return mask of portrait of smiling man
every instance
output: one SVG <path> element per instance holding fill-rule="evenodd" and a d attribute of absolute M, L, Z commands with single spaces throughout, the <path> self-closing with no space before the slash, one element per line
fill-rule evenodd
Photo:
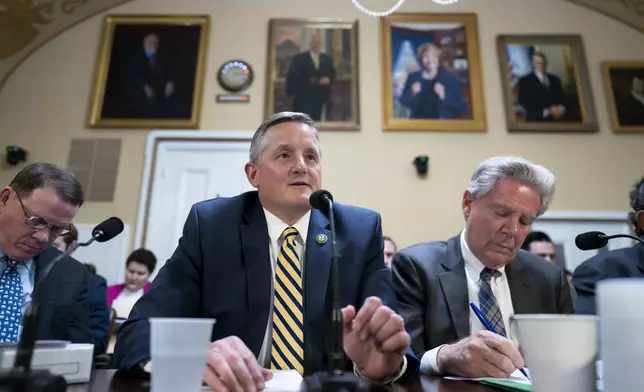
<path fill-rule="evenodd" d="M 244 166 L 248 181 L 258 190 L 227 198 L 221 197 L 197 203 L 191 209 L 176 251 L 161 269 L 147 293 L 142 296 L 119 331 L 115 351 L 115 360 L 119 368 L 126 371 L 150 368 L 150 317 L 200 317 L 216 319 L 203 380 L 214 390 L 236 390 L 253 391 L 262 389 L 274 370 L 293 369 L 306 376 L 329 368 L 331 296 L 328 291 L 331 266 L 329 220 L 323 213 L 310 207 L 309 196 L 321 187 L 322 153 L 315 122 L 303 113 L 281 112 L 269 118 L 258 127 L 251 142 L 249 162 Z M 390 272 L 385 266 L 380 215 L 375 211 L 335 203 L 335 221 L 339 254 L 341 298 L 344 329 L 343 346 L 348 357 L 347 370 L 376 382 L 387 383 L 415 373 L 419 362 L 408 351 L 410 341 L 402 317 L 395 313 L 396 303 Z"/>
<path fill-rule="evenodd" d="M 520 249 L 535 219 L 547 210 L 555 191 L 555 177 L 547 168 L 516 157 L 493 157 L 481 163 L 474 173 L 462 199 L 462 209 L 465 220 L 465 229 L 458 235 L 448 240 L 418 244 L 398 251 L 393 258 L 393 277 L 400 311 L 406 322 L 406 327 L 412 337 L 412 349 L 421 360 L 421 371 L 425 373 L 457 375 L 467 377 L 507 377 L 524 364 L 509 325 L 509 319 L 513 314 L 528 313 L 572 313 L 573 309 L 568 282 L 563 271 L 557 266 Z M 492 324 L 498 334 L 487 331 L 468 305 L 473 302 Z"/>
<path fill-rule="evenodd" d="M 51 270 L 47 277 L 42 273 L 61 252 L 52 245 L 58 236 L 67 234 L 68 228 L 84 201 L 82 187 L 71 172 L 48 163 L 33 163 L 21 170 L 9 184 L 0 190 L 0 342 L 15 342 L 19 340 L 25 313 L 30 305 L 35 287 L 40 284 L 40 317 L 37 334 L 37 340 L 67 340 L 77 343 L 92 343 L 89 323 L 86 271 L 83 265 L 71 257 L 64 257 Z"/>

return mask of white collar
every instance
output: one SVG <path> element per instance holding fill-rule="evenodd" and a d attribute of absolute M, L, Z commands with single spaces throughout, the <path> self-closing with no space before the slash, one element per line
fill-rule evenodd
<path fill-rule="evenodd" d="M 467 230 L 463 230 L 460 236 L 460 243 L 462 255 L 465 262 L 465 268 L 476 281 L 480 280 L 480 275 L 481 271 L 486 267 L 473 253 L 470 249 L 466 242 L 465 235 Z M 501 274 L 503 276 L 505 273 L 505 265 L 497 269 Z"/>
<path fill-rule="evenodd" d="M 310 210 L 301 218 L 294 225 L 290 226 L 285 223 L 279 218 L 265 208 L 263 208 L 266 219 L 268 230 L 268 232 L 271 242 L 278 241 L 286 228 L 293 227 L 299 232 L 299 236 L 304 244 L 306 243 L 311 211 Z"/>

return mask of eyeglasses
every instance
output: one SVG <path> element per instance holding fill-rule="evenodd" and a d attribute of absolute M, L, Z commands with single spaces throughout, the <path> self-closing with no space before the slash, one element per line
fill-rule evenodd
<path fill-rule="evenodd" d="M 25 224 L 30 227 L 36 230 L 42 230 L 46 228 L 49 230 L 49 234 L 50 238 L 55 238 L 69 234 L 69 229 L 66 227 L 61 227 L 49 224 L 45 219 L 37 216 L 32 215 L 25 207 L 17 191 L 14 191 L 22 208 L 25 218 Z"/>

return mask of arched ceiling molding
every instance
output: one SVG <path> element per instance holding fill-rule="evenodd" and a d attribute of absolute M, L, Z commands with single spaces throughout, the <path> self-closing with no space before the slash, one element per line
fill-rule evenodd
<path fill-rule="evenodd" d="M 567 0 L 567 1 L 592 10 L 611 18 L 623 23 L 643 33 L 644 33 L 644 0 Z"/>
<path fill-rule="evenodd" d="M 85 20 L 114 7 L 133 0 L 0 0 L 0 91 L 9 77 L 32 53 L 65 31 Z"/>

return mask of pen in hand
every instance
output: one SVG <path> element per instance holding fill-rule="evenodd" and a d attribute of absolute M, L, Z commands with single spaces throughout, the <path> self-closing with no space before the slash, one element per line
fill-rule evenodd
<path fill-rule="evenodd" d="M 485 329 L 496 334 L 498 334 L 498 333 L 493 326 L 487 319 L 481 310 L 472 302 L 470 302 L 470 306 L 477 317 Z M 519 370 L 529 381 L 530 379 L 525 369 L 521 368 Z"/>

